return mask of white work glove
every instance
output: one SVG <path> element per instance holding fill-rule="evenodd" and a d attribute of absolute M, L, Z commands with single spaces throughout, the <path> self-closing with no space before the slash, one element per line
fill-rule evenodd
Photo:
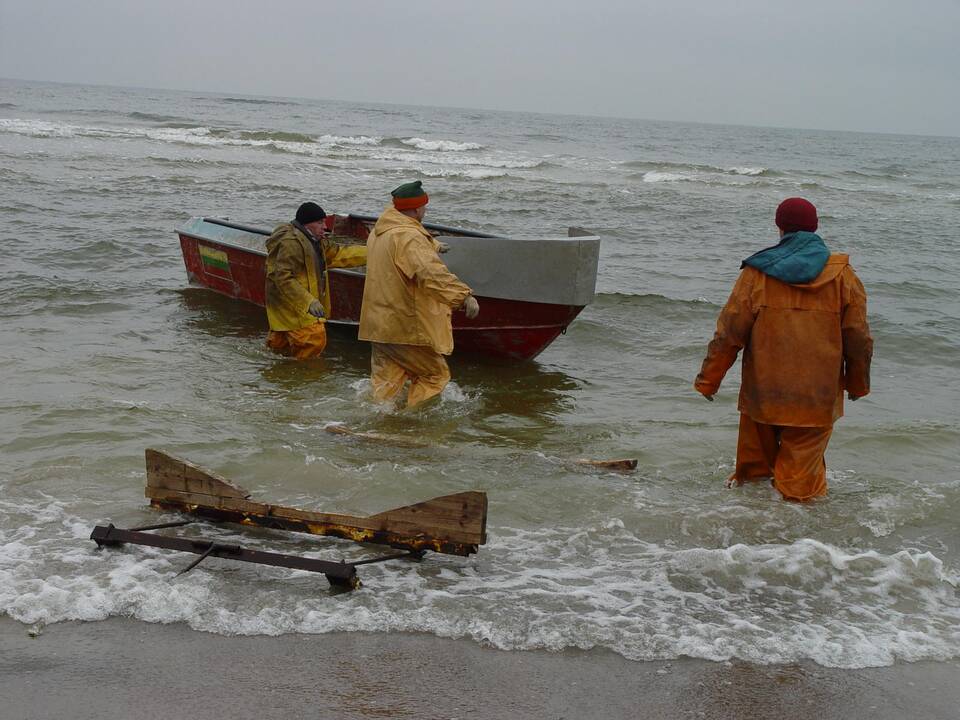
<path fill-rule="evenodd" d="M 325 313 L 324 308 L 322 302 L 319 300 L 313 300 L 310 304 L 307 311 L 309 314 L 317 318 L 325 318 Z"/>
<path fill-rule="evenodd" d="M 450 249 L 450 245 L 444 242 L 437 241 L 438 247 L 438 252 L 442 254 L 448 252 Z"/>
<path fill-rule="evenodd" d="M 470 294 L 466 299 L 461 307 L 468 319 L 473 319 L 478 316 L 480 309 L 478 301 Z"/>

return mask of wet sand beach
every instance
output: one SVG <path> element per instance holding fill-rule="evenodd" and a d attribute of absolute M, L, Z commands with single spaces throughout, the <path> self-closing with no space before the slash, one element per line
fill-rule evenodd
<path fill-rule="evenodd" d="M 956 718 L 960 700 L 960 662 L 921 662 L 852 670 L 825 668 L 809 662 L 760 666 L 737 661 L 720 663 L 687 658 L 668 661 L 633 662 L 607 650 L 504 652 L 470 642 L 409 633 L 335 633 L 319 635 L 290 634 L 272 637 L 228 636 L 194 631 L 183 624 L 158 625 L 118 618 L 96 623 L 65 622 L 45 627 L 39 637 L 31 638 L 26 625 L 0 617 L 0 687 L 4 720 L 38 720 L 42 718 L 171 720 L 203 718 L 483 718 L 493 720 L 595 718 L 713 718 L 814 720 Z"/>

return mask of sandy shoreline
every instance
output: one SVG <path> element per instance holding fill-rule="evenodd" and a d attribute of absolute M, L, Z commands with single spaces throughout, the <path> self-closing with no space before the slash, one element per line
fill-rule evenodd
<path fill-rule="evenodd" d="M 633 662 L 607 651 L 505 652 L 482 647 L 473 642 L 416 634 L 337 633 L 322 635 L 249 636 L 231 637 L 193 631 L 185 625 L 159 625 L 118 618 L 96 623 L 61 623 L 46 627 L 38 638 L 28 636 L 28 627 L 3 616 L 0 620 L 0 692 L 3 720 L 36 720 L 42 718 L 175 720 L 179 718 L 506 718 L 776 718 L 780 720 L 872 718 L 955 718 L 960 701 L 960 662 L 926 662 L 860 670 L 835 670 L 808 663 L 772 666 L 692 660 Z"/>

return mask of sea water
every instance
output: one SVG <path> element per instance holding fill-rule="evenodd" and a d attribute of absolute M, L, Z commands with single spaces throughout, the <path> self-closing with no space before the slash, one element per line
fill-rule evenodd
<path fill-rule="evenodd" d="M 828 666 L 857 667 L 960 656 L 960 374 L 960 257 L 960 139 L 742 127 L 0 81 L 0 567 L 0 612 L 28 624 L 128 616 L 222 633 L 265 634 L 346 631 L 419 631 L 511 649 L 607 648 L 632 659 L 741 658 L 761 663 L 811 659 Z M 596 299 L 555 343 L 534 361 L 505 367 L 453 358 L 454 385 L 431 408 L 405 413 L 384 412 L 368 400 L 369 347 L 334 332 L 324 359 L 300 364 L 269 353 L 262 310 L 188 286 L 174 229 L 194 214 L 268 227 L 290 219 L 299 202 L 315 199 L 329 211 L 379 213 L 393 186 L 421 178 L 431 197 L 428 220 L 492 233 L 528 236 L 563 235 L 570 224 L 589 228 L 603 238 Z M 732 370 L 712 405 L 690 388 L 717 316 L 745 256 L 777 241 L 772 215 L 779 200 L 805 195 L 820 208 L 822 235 L 832 250 L 848 253 L 869 294 L 869 318 L 876 343 L 872 395 L 846 407 L 827 454 L 830 495 L 811 504 L 786 504 L 764 483 L 727 491 L 736 440 L 738 370 Z M 137 546 L 98 551 L 88 535 L 95 524 L 131 526 L 176 518 L 148 510 L 143 496 L 145 447 L 158 447 L 216 470 L 268 501 L 364 515 L 447 493 L 481 489 L 489 495 L 488 543 L 469 559 L 430 554 L 421 563 L 395 562 L 361 567 L 362 590 L 333 595 L 321 575 L 212 560 L 173 580 L 190 556 Z M 331 559 L 371 557 L 374 551 L 340 541 L 224 526 L 182 529 L 259 548 Z M 398 448 L 327 434 L 324 427 L 338 421 L 356 429 L 414 436 L 428 447 Z M 620 474 L 573 464 L 581 458 L 638 457 L 636 473 Z"/>

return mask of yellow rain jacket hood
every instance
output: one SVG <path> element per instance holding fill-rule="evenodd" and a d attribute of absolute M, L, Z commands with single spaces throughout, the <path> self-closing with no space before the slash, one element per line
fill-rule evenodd
<path fill-rule="evenodd" d="M 832 425 L 843 413 L 843 389 L 856 398 L 870 393 L 870 368 L 873 344 L 866 317 L 866 293 L 845 254 L 832 254 L 817 277 L 808 283 L 790 284 L 748 266 L 743 269 L 720 316 L 700 372 L 694 384 L 701 394 L 714 395 L 740 350 L 744 349 L 739 409 L 758 423 L 795 427 L 824 427 Z"/>
<path fill-rule="evenodd" d="M 443 355 L 449 355 L 453 349 L 451 314 L 453 309 L 459 308 L 471 293 L 470 288 L 450 272 L 439 256 L 439 245 L 419 221 L 389 206 L 379 218 L 367 240 L 368 261 L 359 328 L 359 339 L 380 343 L 426 346 Z"/>
<path fill-rule="evenodd" d="M 313 245 L 304 233 L 290 222 L 277 227 L 266 242 L 267 251 L 265 293 L 267 315 L 271 331 L 296 331 L 322 321 L 306 312 L 313 300 L 320 299 L 323 304 L 327 319 L 331 314 L 331 301 L 329 289 L 329 274 L 324 272 L 324 283 L 321 289 L 318 277 L 320 272 L 318 258 Z M 362 245 L 348 245 L 334 243 L 325 238 L 321 242 L 327 268 L 360 266 L 366 264 L 367 248 Z"/>

